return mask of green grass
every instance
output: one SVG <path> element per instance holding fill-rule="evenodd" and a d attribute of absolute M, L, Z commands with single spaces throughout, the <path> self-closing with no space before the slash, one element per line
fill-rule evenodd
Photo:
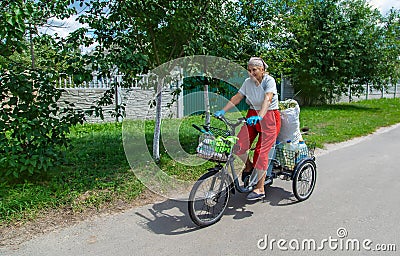
<path fill-rule="evenodd" d="M 324 144 L 342 142 L 357 137 L 369 134 L 375 131 L 377 128 L 389 126 L 400 122 L 400 99 L 382 99 L 378 100 L 374 100 L 362 101 L 354 103 L 345 103 L 332 105 L 328 105 L 316 107 L 307 107 L 301 108 L 300 121 L 302 126 L 306 126 L 310 127 L 312 134 L 309 139 L 317 143 L 317 147 L 323 147 Z"/>
<path fill-rule="evenodd" d="M 28 181 L 14 184 L 0 183 L 0 224 L 8 224 L 20 221 L 26 221 L 36 218 L 38 214 L 50 209 L 68 208 L 75 212 L 80 212 L 90 208 L 100 209 L 120 200 L 127 202 L 132 201 L 145 190 L 145 186 L 139 181 L 131 171 L 125 156 L 122 140 L 122 124 L 110 124 L 87 124 L 74 127 L 70 135 L 73 147 L 66 152 L 67 162 L 61 166 L 55 168 L 43 176 L 33 178 Z M 301 108 L 301 126 L 310 126 L 311 133 L 306 139 L 317 143 L 317 147 L 322 147 L 326 143 L 334 143 L 369 134 L 380 127 L 400 123 L 400 99 L 382 99 L 365 101 L 354 103 Z M 183 149 L 187 152 L 194 153 L 197 145 L 197 131 L 191 127 L 192 123 L 200 124 L 204 122 L 201 116 L 193 116 L 179 120 L 165 120 L 163 124 L 164 132 L 179 133 L 179 139 Z M 162 146 L 160 168 L 171 176 L 186 180 L 194 180 L 201 175 L 210 164 L 196 167 L 189 167 L 172 160 Z M 145 136 L 148 147 L 151 152 L 154 121 L 146 122 Z M 218 120 L 213 119 L 213 125 L 217 125 Z"/>
<path fill-rule="evenodd" d="M 64 165 L 54 169 L 43 177 L 35 177 L 30 181 L 26 181 L 22 184 L 0 184 L 0 222 L 7 222 L 28 220 L 36 217 L 38 213 L 44 209 L 66 207 L 76 212 L 82 211 L 86 208 L 99 208 L 103 205 L 118 199 L 131 200 L 138 196 L 145 188 L 129 170 L 129 166 L 126 160 L 122 144 L 121 124 L 88 124 L 76 127 L 71 131 L 72 147 L 67 153 L 67 161 Z"/>

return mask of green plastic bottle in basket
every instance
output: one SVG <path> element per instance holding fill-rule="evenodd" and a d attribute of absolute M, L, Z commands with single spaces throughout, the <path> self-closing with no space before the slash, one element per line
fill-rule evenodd
<path fill-rule="evenodd" d="M 215 150 L 217 153 L 230 153 L 230 152 L 232 148 L 235 144 L 238 139 L 237 137 L 233 136 L 229 136 L 225 138 L 221 137 L 217 137 L 215 141 L 216 145 Z"/>

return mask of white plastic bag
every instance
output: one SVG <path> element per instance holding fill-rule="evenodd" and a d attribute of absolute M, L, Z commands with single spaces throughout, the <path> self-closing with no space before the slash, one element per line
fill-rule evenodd
<path fill-rule="evenodd" d="M 303 140 L 300 130 L 300 121 L 299 119 L 300 109 L 299 105 L 297 101 L 292 99 L 287 100 L 279 102 L 280 107 L 281 121 L 281 128 L 277 140 L 284 143 L 289 140 L 296 144 L 301 140 Z"/>

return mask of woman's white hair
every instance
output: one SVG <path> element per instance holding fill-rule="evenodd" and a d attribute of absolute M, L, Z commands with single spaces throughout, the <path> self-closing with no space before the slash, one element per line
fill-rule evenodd
<path fill-rule="evenodd" d="M 251 57 L 248 62 L 248 65 L 255 66 L 265 67 L 264 68 L 265 71 L 268 67 L 268 66 L 264 61 L 262 58 L 258 57 Z"/>

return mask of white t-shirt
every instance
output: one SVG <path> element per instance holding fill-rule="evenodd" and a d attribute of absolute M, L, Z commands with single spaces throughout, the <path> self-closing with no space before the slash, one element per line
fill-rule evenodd
<path fill-rule="evenodd" d="M 260 85 L 258 87 L 255 83 L 251 78 L 247 78 L 243 83 L 239 91 L 242 95 L 246 97 L 246 102 L 250 107 L 250 109 L 259 110 L 261 109 L 266 93 L 272 92 L 273 96 L 272 101 L 268 109 L 269 110 L 275 110 L 279 108 L 278 103 L 278 97 L 276 83 L 274 78 L 268 75 L 265 75 Z"/>

